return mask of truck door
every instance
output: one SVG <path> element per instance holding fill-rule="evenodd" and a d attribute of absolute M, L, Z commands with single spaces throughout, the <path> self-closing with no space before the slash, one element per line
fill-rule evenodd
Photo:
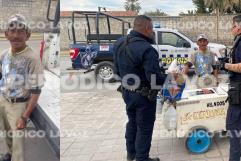
<path fill-rule="evenodd" d="M 189 55 L 192 50 L 190 42 L 188 42 L 188 41 L 177 34 L 172 32 L 162 31 L 158 31 L 157 34 L 157 40 L 158 48 L 159 58 L 163 65 L 164 64 L 168 65 L 175 59 L 177 59 L 178 63 L 183 64 L 184 64 L 187 62 L 188 58 Z"/>

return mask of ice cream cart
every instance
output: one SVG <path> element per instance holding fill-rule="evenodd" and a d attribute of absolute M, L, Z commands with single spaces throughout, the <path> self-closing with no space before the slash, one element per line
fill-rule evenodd
<path fill-rule="evenodd" d="M 211 144 L 212 136 L 215 132 L 225 131 L 226 114 L 228 106 L 227 98 L 228 84 L 223 84 L 218 87 L 201 89 L 184 90 L 182 94 L 181 100 L 175 102 L 176 111 L 177 115 L 176 120 L 176 137 L 181 138 L 186 137 L 186 148 L 192 153 L 199 154 L 203 153 L 207 151 Z M 165 116 L 165 112 L 168 108 L 168 103 L 163 103 L 163 113 Z"/>

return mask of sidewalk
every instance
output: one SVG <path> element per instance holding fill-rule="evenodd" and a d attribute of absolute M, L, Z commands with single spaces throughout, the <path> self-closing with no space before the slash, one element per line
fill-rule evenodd
<path fill-rule="evenodd" d="M 120 94 L 115 91 L 101 90 L 102 91 L 70 93 L 61 93 L 61 131 L 65 134 L 63 138 L 61 138 L 61 161 L 126 161 L 125 140 L 124 141 L 125 125 L 127 118 L 125 112 L 125 107 Z M 167 132 L 162 125 L 162 115 L 157 114 L 154 130 L 151 150 L 150 155 L 152 157 L 159 157 L 163 161 L 228 161 L 228 154 L 229 146 L 228 139 L 215 137 L 210 149 L 206 154 L 196 155 L 189 154 L 185 148 L 185 143 L 184 139 L 178 139 L 170 135 L 164 136 L 165 132 Z"/>

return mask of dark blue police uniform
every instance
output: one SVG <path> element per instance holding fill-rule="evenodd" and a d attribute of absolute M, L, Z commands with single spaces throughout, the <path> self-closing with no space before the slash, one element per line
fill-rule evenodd
<path fill-rule="evenodd" d="M 159 56 L 156 50 L 151 46 L 152 40 L 146 37 L 140 33 L 133 30 L 128 36 L 120 39 L 115 43 L 114 48 L 114 62 L 117 74 L 121 77 L 122 81 L 122 85 L 126 83 L 129 85 L 134 85 L 135 83 L 134 79 L 129 79 L 124 82 L 124 81 L 123 77 L 129 74 L 134 74 L 140 78 L 138 89 L 140 89 L 143 87 L 147 87 L 151 89 L 151 75 L 154 74 L 156 75 L 156 81 L 155 79 L 157 85 L 163 85 L 166 75 L 162 74 L 159 64 Z M 123 93 L 123 98 L 126 104 L 126 110 L 128 118 L 128 122 L 126 126 L 126 132 L 125 136 L 126 140 L 127 153 L 132 154 L 136 154 L 136 161 L 144 161 L 148 160 L 152 137 L 154 123 L 155 121 L 156 103 L 156 99 L 151 101 L 146 97 L 138 93 L 133 90 L 128 89 L 128 90 L 124 88 Z M 121 47 L 125 41 L 130 38 L 129 42 L 125 44 L 123 48 Z M 126 47 L 130 51 L 128 55 Z M 132 40 L 132 38 L 137 38 L 137 40 Z"/>
<path fill-rule="evenodd" d="M 241 103 L 237 104 L 233 104 L 229 103 L 229 107 L 227 112 L 226 127 L 228 131 L 229 129 L 230 139 L 230 156 L 229 161 L 240 161 L 241 151 L 241 138 L 237 133 L 237 132 L 240 133 L 241 131 Z M 237 37 L 238 41 L 236 47 L 234 47 L 232 61 L 233 64 L 237 63 L 241 63 L 241 35 L 240 35 Z M 230 85 L 231 87 L 236 83 L 240 84 L 240 88 L 241 86 L 241 73 L 238 73 L 232 72 L 230 78 Z M 241 88 L 240 91 L 237 93 L 241 94 Z"/>

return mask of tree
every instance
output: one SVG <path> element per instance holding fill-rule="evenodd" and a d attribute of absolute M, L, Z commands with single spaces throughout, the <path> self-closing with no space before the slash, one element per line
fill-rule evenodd
<path fill-rule="evenodd" d="M 193 10 L 188 10 L 188 13 L 186 14 L 190 15 L 194 15 L 195 11 Z"/>
<path fill-rule="evenodd" d="M 226 0 L 225 3 L 226 6 L 227 4 L 229 11 L 230 9 L 232 14 L 234 12 L 237 13 L 241 13 L 241 0 L 235 0 L 229 1 L 231 0 Z"/>
<path fill-rule="evenodd" d="M 214 13 L 220 12 L 221 13 L 240 13 L 241 11 L 241 0 L 192 0 L 195 7 L 196 5 L 196 12 L 197 14 Z"/>
<path fill-rule="evenodd" d="M 181 16 L 188 15 L 192 15 L 196 14 L 196 11 L 194 10 L 188 10 L 187 13 L 181 12 L 178 14 Z"/>
<path fill-rule="evenodd" d="M 152 11 L 146 12 L 143 14 L 150 16 L 166 16 L 169 15 L 164 12 L 160 10 L 162 9 L 156 9 L 156 11 Z"/>
<path fill-rule="evenodd" d="M 236 9 L 238 6 L 240 10 L 241 2 L 241 0 L 223 0 L 224 7 L 224 11 L 227 11 L 228 9 L 232 11 L 236 10 L 234 9 L 236 5 Z"/>
<path fill-rule="evenodd" d="M 218 32 L 219 28 L 219 20 L 220 12 L 223 13 L 226 11 L 230 10 L 231 11 L 233 10 L 234 6 L 239 5 L 240 5 L 240 0 L 204 0 L 206 6 L 213 9 L 217 16 L 217 29 L 216 27 L 217 31 L 216 30 L 217 34 L 217 41 L 219 38 Z"/>
<path fill-rule="evenodd" d="M 241 5 L 241 0 L 204 0 L 205 4 L 206 7 L 211 8 L 213 9 L 216 14 L 219 13 L 226 13 L 228 12 L 226 11 L 233 12 L 236 10 L 234 9 L 239 10 Z"/>
<path fill-rule="evenodd" d="M 234 5 L 233 10 L 237 13 L 241 13 L 241 0 L 239 5 Z"/>
<path fill-rule="evenodd" d="M 138 14 L 141 9 L 140 3 L 138 1 L 140 0 L 126 0 L 124 7 L 126 10 L 126 11 L 130 11 L 128 10 L 132 11 L 136 11 Z"/>
<path fill-rule="evenodd" d="M 209 11 L 205 4 L 204 0 L 192 0 L 193 3 L 197 10 L 196 11 L 197 14 L 209 13 L 210 11 L 210 9 Z"/>
<path fill-rule="evenodd" d="M 221 9 L 221 12 L 224 8 L 224 5 L 223 0 L 204 0 L 206 6 L 215 10 L 213 11 L 215 12 L 217 16 L 217 21 L 216 19 L 217 24 L 216 27 L 217 25 L 216 31 L 217 35 L 216 35 L 217 37 L 216 38 L 218 42 L 219 36 L 218 32 L 219 28 L 219 18 L 220 14 L 219 13 Z"/>

